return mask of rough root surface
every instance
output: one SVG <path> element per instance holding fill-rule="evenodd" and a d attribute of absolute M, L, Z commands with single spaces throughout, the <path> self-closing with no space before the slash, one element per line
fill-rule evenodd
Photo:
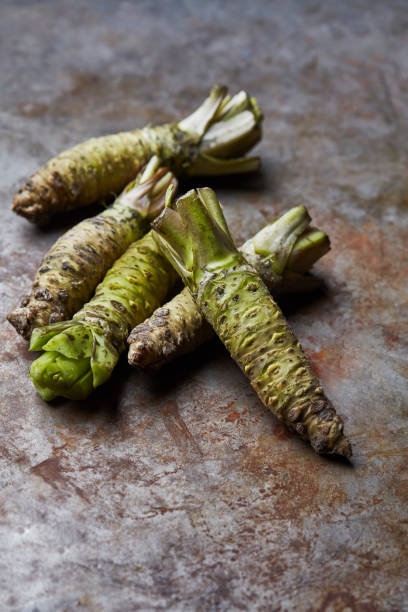
<path fill-rule="evenodd" d="M 246 263 L 242 262 L 233 267 L 208 276 L 195 296 L 205 316 L 214 328 L 230 353 L 246 375 L 262 401 L 280 420 L 304 439 L 309 441 L 317 453 L 334 453 L 349 457 L 352 453 L 350 444 L 343 435 L 343 423 L 330 402 L 325 396 L 318 380 L 314 374 L 300 345 L 287 323 L 283 315 L 259 277 Z"/>
<path fill-rule="evenodd" d="M 119 212 L 110 209 L 99 215 L 83 221 L 67 232 L 57 241 L 44 257 L 34 280 L 30 294 L 23 297 L 21 305 L 8 315 L 8 320 L 24 338 L 29 339 L 34 328 L 69 319 L 89 298 L 106 272 L 133 241 L 139 238 L 147 228 L 147 223 L 137 211 L 126 209 Z"/>
<path fill-rule="evenodd" d="M 149 127 L 131 132 L 125 132 L 92 139 L 75 146 L 49 161 L 43 168 L 34 174 L 16 194 L 11 209 L 34 223 L 46 223 L 54 214 L 89 205 L 94 202 L 107 200 L 114 194 L 119 193 L 153 155 L 158 155 L 162 161 L 167 160 L 171 167 L 178 167 L 185 162 L 183 152 L 190 153 L 188 147 L 182 148 L 180 144 L 181 137 L 186 135 L 180 132 L 175 125 L 170 124 L 153 128 Z"/>
<path fill-rule="evenodd" d="M 198 346 L 213 336 L 213 332 L 200 311 L 189 290 L 185 288 L 164 306 L 156 310 L 151 317 L 133 329 L 128 339 L 129 347 L 128 360 L 131 365 L 156 369 L 175 358 L 193 350 Z"/>

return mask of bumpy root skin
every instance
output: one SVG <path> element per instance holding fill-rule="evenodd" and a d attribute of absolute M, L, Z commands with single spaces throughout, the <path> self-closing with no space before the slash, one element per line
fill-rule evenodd
<path fill-rule="evenodd" d="M 131 245 L 122 257 L 118 259 L 97 288 L 94 297 L 73 317 L 73 321 L 100 327 L 104 332 L 110 343 L 122 351 L 125 346 L 126 337 L 133 325 L 145 319 L 162 302 L 177 279 L 177 275 L 159 251 L 150 232 L 142 238 Z"/>
<path fill-rule="evenodd" d="M 347 457 L 351 456 L 351 447 L 343 435 L 343 424 L 330 402 L 325 396 L 318 380 L 314 375 L 298 341 L 284 319 L 283 315 L 257 274 L 242 261 L 226 271 L 211 277 L 200 291 L 200 308 L 242 370 L 248 377 L 265 406 L 290 428 L 304 439 L 309 441 L 316 452 L 342 454 Z"/>
<path fill-rule="evenodd" d="M 259 168 L 259 159 L 242 157 L 261 137 L 260 125 L 262 116 L 254 100 L 244 92 L 231 99 L 227 96 L 227 88 L 216 85 L 202 105 L 191 115 L 178 123 L 173 123 L 91 139 L 64 152 L 48 162 L 44 168 L 34 174 L 17 193 L 11 209 L 34 223 L 46 223 L 54 214 L 85 206 L 100 200 L 105 201 L 122 189 L 154 154 L 178 176 L 193 176 L 199 174 L 217 175 L 253 171 Z M 223 109 L 229 99 L 228 111 L 223 115 Z M 210 132 L 209 139 L 205 140 L 206 131 Z"/>
<path fill-rule="evenodd" d="M 169 302 L 155 311 L 151 317 L 133 329 L 128 339 L 129 348 L 128 357 L 129 364 L 144 368 L 148 366 L 152 369 L 158 369 L 164 364 L 175 358 L 193 350 L 213 336 L 213 331 L 204 318 L 193 299 L 189 290 L 185 288 Z"/>
<path fill-rule="evenodd" d="M 29 339 L 34 328 L 66 320 L 75 313 L 90 296 L 105 272 L 123 252 L 133 239 L 139 238 L 147 228 L 147 223 L 136 210 L 133 214 L 134 220 L 134 231 L 129 233 L 128 226 L 112 224 L 109 215 L 85 220 L 65 234 L 44 257 L 33 284 L 32 292 L 23 298 L 20 306 L 8 315 L 8 320 L 24 338 Z"/>
<path fill-rule="evenodd" d="M 324 232 L 308 227 L 310 219 L 306 209 L 300 206 L 292 209 L 268 225 L 240 248 L 246 259 L 257 271 L 274 297 L 286 293 L 297 292 L 314 289 L 322 283 L 319 279 L 305 272 L 312 266 L 314 262 L 327 252 L 330 247 L 329 239 Z M 128 360 L 131 365 L 141 368 L 158 369 L 176 358 L 194 350 L 201 344 L 211 338 L 214 334 L 188 290 L 184 290 L 176 296 L 145 321 L 133 329 L 128 339 L 129 349 Z"/>
<path fill-rule="evenodd" d="M 157 155 L 163 163 L 165 159 L 171 157 L 171 152 L 176 148 L 179 158 L 178 163 L 184 163 L 183 149 L 176 145 L 181 135 L 175 124 L 156 128 L 146 128 L 132 132 L 126 132 L 92 139 L 75 146 L 49 161 L 46 166 L 34 174 L 17 193 L 13 200 L 12 210 L 32 222 L 42 224 L 47 223 L 56 212 L 61 213 L 99 201 L 107 201 L 114 193 L 119 193 L 153 155 Z"/>
<path fill-rule="evenodd" d="M 153 224 L 155 240 L 184 280 L 204 315 L 249 380 L 266 407 L 291 429 L 304 439 L 309 441 L 317 453 L 335 453 L 351 457 L 351 446 L 343 434 L 343 423 L 330 402 L 325 396 L 319 382 L 314 374 L 298 341 L 286 322 L 282 313 L 254 268 L 249 265 L 234 245 L 214 193 L 208 189 L 200 189 L 186 194 L 171 207 L 167 207 Z"/>
<path fill-rule="evenodd" d="M 30 294 L 23 297 L 21 305 L 8 315 L 8 320 L 24 338 L 29 339 L 34 328 L 69 319 L 87 301 L 106 272 L 124 252 L 132 242 L 138 239 L 149 229 L 149 212 L 153 207 L 157 215 L 164 202 L 164 189 L 171 182 L 176 183 L 175 179 L 165 168 L 157 169 L 159 158 L 151 158 L 152 173 L 141 183 L 142 175 L 128 186 L 111 207 L 94 217 L 82 221 L 59 238 L 43 259 L 35 277 Z M 164 181 L 163 190 L 158 189 Z"/>
<path fill-rule="evenodd" d="M 35 329 L 32 335 L 30 349 L 47 351 L 32 363 L 31 376 L 40 395 L 47 401 L 59 396 L 75 399 L 85 399 L 93 389 L 106 381 L 110 376 L 125 346 L 127 336 L 132 327 L 146 318 L 163 302 L 177 278 L 177 274 L 159 250 L 150 233 L 138 241 L 134 242 L 116 262 L 97 289 L 93 298 L 69 321 Z"/>

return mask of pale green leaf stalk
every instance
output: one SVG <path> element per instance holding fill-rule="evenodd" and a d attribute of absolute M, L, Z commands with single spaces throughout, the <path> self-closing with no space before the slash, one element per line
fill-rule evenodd
<path fill-rule="evenodd" d="M 122 255 L 132 242 L 138 239 L 149 230 L 150 221 L 163 209 L 166 190 L 170 183 L 176 185 L 176 180 L 173 174 L 160 165 L 159 157 L 154 156 L 136 178 L 126 187 L 122 193 L 110 207 L 98 215 L 84 220 L 62 235 L 44 257 L 35 277 L 30 293 L 22 298 L 21 305 L 8 315 L 8 320 L 20 334 L 29 339 L 34 328 L 70 319 L 92 295 L 97 285 L 118 257 Z"/>
<path fill-rule="evenodd" d="M 234 245 L 214 193 L 208 189 L 191 190 L 176 202 L 173 208 L 167 208 L 153 223 L 155 239 L 183 279 L 204 315 L 253 386 L 264 405 L 292 430 L 309 442 L 317 453 L 334 453 L 348 457 L 352 454 L 350 444 L 343 434 L 343 424 L 315 376 L 299 343 L 259 275 Z M 286 248 L 275 259 L 277 272 L 281 271 L 288 254 Z M 298 238 L 306 228 L 307 218 L 298 227 Z M 288 232 L 284 245 L 295 240 L 295 234 Z"/>
<path fill-rule="evenodd" d="M 59 396 L 76 400 L 85 399 L 94 389 L 108 380 L 126 344 L 126 339 L 131 329 L 146 318 L 164 301 L 177 278 L 177 274 L 167 260 L 161 253 L 150 232 L 141 239 L 133 243 L 116 262 L 96 289 L 95 296 L 75 314 L 72 320 L 35 329 L 31 337 L 30 350 L 41 350 L 45 351 L 31 366 L 30 376 L 38 392 L 44 400 L 49 401 Z"/>
<path fill-rule="evenodd" d="M 325 233 L 309 226 L 310 218 L 304 206 L 299 206 L 290 210 L 279 218 L 271 222 L 253 238 L 249 240 L 239 249 L 249 263 L 255 267 L 264 282 L 274 297 L 289 293 L 315 289 L 321 284 L 319 279 L 307 273 L 314 263 L 330 249 L 329 239 Z M 194 350 L 214 335 L 212 328 L 207 322 L 188 289 L 184 289 L 165 305 L 160 307 L 147 319 L 133 329 L 128 339 L 129 348 L 128 359 L 131 365 L 141 368 L 158 369 L 178 357 Z"/>
<path fill-rule="evenodd" d="M 114 193 L 118 193 L 153 155 L 157 155 L 163 164 L 172 170 L 177 176 L 218 175 L 250 172 L 259 169 L 259 158 L 243 157 L 260 140 L 262 116 L 255 99 L 242 92 L 231 98 L 227 93 L 227 88 L 216 85 L 201 106 L 191 115 L 179 122 L 91 139 L 64 152 L 51 160 L 28 180 L 15 196 L 12 209 L 34 223 L 46 223 L 54 214 L 106 200 Z"/>

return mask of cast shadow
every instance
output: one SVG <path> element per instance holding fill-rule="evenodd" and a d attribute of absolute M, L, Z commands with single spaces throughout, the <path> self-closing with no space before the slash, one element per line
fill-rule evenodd
<path fill-rule="evenodd" d="M 91 421 L 95 419 L 112 424 L 119 422 L 121 415 L 119 408 L 121 400 L 126 392 L 126 382 L 129 374 L 125 366 L 125 359 L 123 356 L 119 361 L 110 378 L 106 383 L 95 389 L 91 395 L 84 400 L 80 400 L 76 401 L 62 398 L 57 398 L 48 403 L 51 408 L 57 409 L 62 419 L 68 421 L 74 419 L 77 421 Z"/>

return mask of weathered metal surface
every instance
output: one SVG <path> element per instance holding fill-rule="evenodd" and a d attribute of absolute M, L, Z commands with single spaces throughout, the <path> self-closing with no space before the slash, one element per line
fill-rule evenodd
<path fill-rule="evenodd" d="M 385 611 L 408 610 L 408 556 L 407 396 L 408 149 L 408 5 L 405 1 L 281 2 L 72 2 L 2 2 L 0 10 L 1 174 L 1 352 L 0 473 L 0 609 L 21 611 L 90 610 L 256 610 Z M 355 451 L 351 466 L 318 457 L 267 414 L 241 374 L 216 342 L 153 378 L 130 370 L 124 360 L 111 381 L 83 405 L 65 401 L 49 407 L 37 397 L 27 377 L 31 356 L 4 317 L 27 287 L 44 252 L 73 218 L 40 230 L 9 212 L 12 195 L 24 179 L 56 152 L 90 136 L 179 117 L 199 103 L 215 79 L 256 94 L 265 113 L 265 135 L 259 151 L 265 161 L 263 175 L 243 181 L 236 179 L 217 183 L 235 236 L 245 239 L 275 213 L 304 202 L 332 239 L 332 251 L 317 267 L 327 283 L 327 291 L 287 306 L 288 316 L 345 423 Z"/>

